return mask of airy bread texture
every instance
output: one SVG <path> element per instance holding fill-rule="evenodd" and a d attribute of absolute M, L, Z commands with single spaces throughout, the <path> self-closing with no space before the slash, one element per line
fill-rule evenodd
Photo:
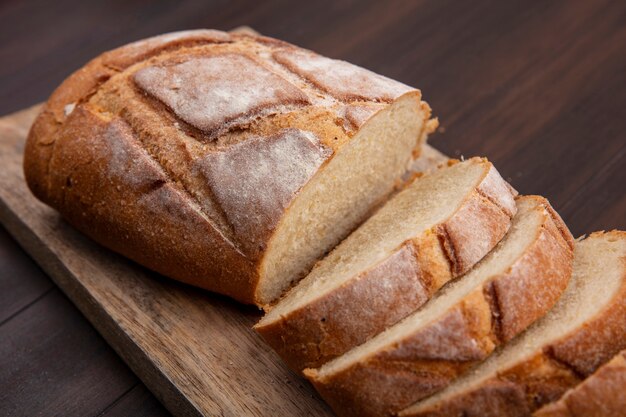
<path fill-rule="evenodd" d="M 27 183 L 36 196 L 59 211 L 71 224 L 104 245 L 160 273 L 250 303 L 264 306 L 277 298 L 362 221 L 393 191 L 436 124 L 418 90 L 342 61 L 329 59 L 280 41 L 265 37 L 206 30 L 173 33 L 137 42 L 100 55 L 67 79 L 51 96 L 30 131 L 25 152 L 24 166 Z"/>
<path fill-rule="evenodd" d="M 547 403 L 556 400 L 620 351 L 626 347 L 624 331 L 626 327 L 626 231 L 596 232 L 587 238 L 576 242 L 573 276 L 568 287 L 555 307 L 544 317 L 490 358 L 444 390 L 421 402 L 401 412 L 400 416 L 438 417 L 462 415 L 468 417 L 530 416 L 532 412 Z"/>
<path fill-rule="evenodd" d="M 373 416 L 388 415 L 444 387 L 469 367 L 483 360 L 499 345 L 508 341 L 549 310 L 566 287 L 571 275 L 573 254 L 573 238 L 560 218 L 543 197 L 528 196 L 517 199 L 517 214 L 508 233 L 492 252 L 465 276 L 446 286 L 423 308 L 372 339 L 316 370 L 306 369 L 305 374 L 340 416 Z"/>
<path fill-rule="evenodd" d="M 388 202 L 326 257 L 254 327 L 294 370 L 318 366 L 356 346 L 409 314 L 429 299 L 433 293 L 451 279 L 467 271 L 496 245 L 508 229 L 516 209 L 514 201 L 515 192 L 500 176 L 491 163 L 484 159 L 474 158 L 460 163 L 452 163 L 418 179 Z"/>
<path fill-rule="evenodd" d="M 617 355 L 609 362 L 601 367 L 588 378 L 576 387 L 566 392 L 560 400 L 545 406 L 534 413 L 533 417 L 622 417 L 626 415 L 626 349 Z"/>

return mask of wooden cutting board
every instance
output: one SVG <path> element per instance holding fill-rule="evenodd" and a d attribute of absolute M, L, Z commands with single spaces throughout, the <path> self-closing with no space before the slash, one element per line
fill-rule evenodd
<path fill-rule="evenodd" d="M 22 160 L 26 134 L 40 107 L 40 105 L 0 118 L 0 221 L 22 246 L 50 276 L 161 402 L 176 416 L 216 415 L 223 416 L 331 416 L 331 412 L 305 380 L 289 370 L 250 328 L 262 316 L 257 308 L 242 305 L 223 297 L 169 280 L 101 247 L 66 224 L 54 210 L 35 199 L 28 189 L 22 171 Z M 415 167 L 426 169 L 446 158 L 429 146 Z"/>

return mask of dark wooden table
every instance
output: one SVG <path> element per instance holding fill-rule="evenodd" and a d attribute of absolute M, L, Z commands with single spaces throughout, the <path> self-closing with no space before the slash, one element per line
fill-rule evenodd
<path fill-rule="evenodd" d="M 74 0 L 0 2 L 0 115 L 12 112 L 44 100 L 63 78 L 98 53 L 124 43 L 158 33 L 200 27 L 224 29 L 245 25 L 330 56 L 345 59 L 420 88 L 443 124 L 431 143 L 448 154 L 460 156 L 487 155 L 520 192 L 547 195 L 576 236 L 599 229 L 626 228 L 626 2 L 622 1 L 382 1 L 267 1 L 127 1 L 89 2 Z M 168 414 L 84 318 L 4 230 L 0 228 L 0 415 L 129 416 L 156 416 Z"/>

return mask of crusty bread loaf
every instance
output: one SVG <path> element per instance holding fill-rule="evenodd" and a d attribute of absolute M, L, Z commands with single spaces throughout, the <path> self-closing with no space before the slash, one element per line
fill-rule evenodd
<path fill-rule="evenodd" d="M 543 197 L 527 196 L 517 199 L 517 213 L 509 232 L 490 254 L 465 276 L 443 288 L 437 296 L 420 310 L 374 338 L 316 370 L 306 369 L 305 374 L 337 413 L 342 416 L 381 416 L 391 414 L 445 386 L 469 367 L 484 359 L 499 345 L 508 341 L 549 310 L 566 287 L 571 275 L 573 254 L 573 238 L 559 217 Z"/>
<path fill-rule="evenodd" d="M 574 270 L 568 287 L 555 307 L 544 317 L 490 358 L 444 390 L 421 402 L 401 412 L 400 416 L 439 417 L 455 416 L 476 417 L 517 417 L 528 416 L 539 407 L 557 399 L 626 347 L 626 231 L 597 232 L 576 243 L 575 248 Z"/>
<path fill-rule="evenodd" d="M 565 393 L 558 401 L 547 405 L 536 411 L 532 416 L 537 417 L 626 417 L 626 349 L 614 357 L 611 361 L 604 365 L 579 385 Z"/>
<path fill-rule="evenodd" d="M 342 61 L 333 60 L 267 37 L 203 30 L 169 34 L 137 42 L 100 55 L 71 76 L 53 93 L 32 127 L 25 150 L 24 168 L 28 184 L 36 196 L 59 211 L 70 223 L 104 245 L 170 277 L 234 297 L 241 301 L 265 306 L 309 270 L 314 262 L 355 228 L 393 189 L 436 124 L 418 90 Z"/>
<path fill-rule="evenodd" d="M 419 178 L 387 203 L 325 258 L 254 327 L 294 370 L 318 366 L 356 346 L 408 315 L 424 303 L 445 283 L 468 270 L 495 246 L 508 230 L 516 209 L 514 200 L 515 192 L 500 176 L 496 169 L 485 159 L 473 158 L 460 163 L 452 162 L 429 175 Z"/>

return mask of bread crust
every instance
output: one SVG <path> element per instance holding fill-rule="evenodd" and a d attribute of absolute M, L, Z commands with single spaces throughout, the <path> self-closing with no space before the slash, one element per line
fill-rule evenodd
<path fill-rule="evenodd" d="M 461 415 L 471 417 L 529 416 L 541 406 L 557 400 L 569 389 L 573 388 L 595 371 L 593 365 L 600 366 L 626 347 L 626 339 L 623 332 L 626 327 L 626 257 L 621 257 L 623 282 L 612 300 L 592 319 L 588 321 L 577 330 L 546 346 L 510 368 L 501 370 L 494 376 L 484 381 L 480 386 L 417 413 L 401 412 L 402 417 L 441 417 Z M 626 239 L 626 232 L 621 231 L 595 232 L 590 237 L 606 235 L 613 239 Z M 500 404 L 497 408 L 492 407 L 494 403 Z"/>
<path fill-rule="evenodd" d="M 105 120 L 84 108 L 77 108 L 68 118 L 62 131 L 57 137 L 57 146 L 63 148 L 65 152 L 55 152 L 50 161 L 50 172 L 48 178 L 50 185 L 49 199 L 69 223 L 82 232 L 97 239 L 100 243 L 145 265 L 152 265 L 157 272 L 188 283 L 188 276 L 198 277 L 191 283 L 235 297 L 251 298 L 253 294 L 249 282 L 255 277 L 241 273 L 253 270 L 248 260 L 232 245 L 223 245 L 219 252 L 215 251 L 214 242 L 223 239 L 182 187 L 169 180 L 160 166 L 152 160 L 126 123 L 120 119 Z M 229 262 L 217 262 L 222 259 Z"/>
<path fill-rule="evenodd" d="M 434 226 L 421 235 L 403 243 L 381 262 L 354 277 L 339 288 L 270 323 L 259 322 L 254 328 L 279 354 L 291 368 L 297 371 L 317 367 L 342 354 L 404 318 L 421 306 L 445 283 L 465 272 L 494 247 L 506 233 L 516 209 L 514 201 L 515 191 L 507 185 L 490 163 L 476 158 L 477 163 L 485 164 L 485 173 L 454 214 L 445 221 Z"/>
<path fill-rule="evenodd" d="M 622 417 L 626 415 L 626 351 L 622 351 L 609 362 L 601 367 L 594 373 L 576 387 L 567 392 L 561 399 L 545 406 L 535 412 L 533 417 Z"/>
<path fill-rule="evenodd" d="M 358 102 L 339 95 L 339 80 L 324 80 L 325 91 L 318 90 L 308 81 L 306 72 L 288 69 L 272 58 L 272 54 L 303 54 L 313 61 L 323 57 L 281 41 L 254 35 L 200 30 L 167 34 L 136 42 L 100 55 L 70 76 L 56 89 L 33 124 L 25 148 L 24 171 L 29 188 L 42 201 L 58 210 L 71 224 L 105 246 L 167 276 L 229 296 L 246 303 L 267 304 L 257 293 L 260 267 L 278 225 L 302 188 L 351 140 L 364 123 L 399 97 L 416 101 L 416 107 L 424 112 L 424 129 L 415 146 L 417 152 L 435 123 L 427 123 L 431 111 L 417 90 L 346 63 L 322 58 L 324 65 L 346 67 L 357 75 L 348 86 L 360 94 Z M 121 125 L 131 141 L 117 149 L 120 153 L 132 148 L 144 163 L 159 171 L 166 190 L 177 190 L 166 206 L 141 212 L 137 200 L 151 198 L 153 192 L 140 187 L 134 179 L 118 177 L 110 170 L 101 171 L 111 154 L 107 132 Z M 245 67 L 248 84 L 259 80 L 262 88 L 248 89 L 249 100 L 226 100 L 224 111 L 204 112 L 207 102 L 217 103 L 220 88 L 240 84 L 241 70 L 223 71 L 223 77 L 215 81 L 213 73 L 199 71 L 193 60 L 204 60 L 218 68 Z M 274 167 L 256 177 L 247 174 L 244 182 L 236 171 L 241 159 L 253 154 L 264 159 L 253 163 Z M 76 168 L 70 175 L 81 176 L 80 186 L 67 187 L 70 173 L 52 161 L 62 161 Z M 196 90 L 213 82 L 217 85 L 198 94 L 186 88 L 196 82 Z M 369 94 L 366 81 L 375 78 L 379 89 Z M 111 200 L 111 206 L 122 204 L 129 210 L 112 210 L 100 203 Z M 176 211 L 193 210 L 186 225 Z M 254 194 L 245 204 L 238 202 L 247 191 Z M 223 167 L 223 176 L 210 169 L 218 163 Z M 157 233 L 168 231 L 158 242 L 149 235 Z M 77 164 L 88 156 L 100 162 Z M 239 187 L 239 194 L 229 193 L 231 184 Z M 80 129 L 79 123 L 93 123 Z M 182 87 L 173 84 L 183 79 Z M 79 148 L 77 143 L 93 150 Z"/>
<path fill-rule="evenodd" d="M 306 369 L 304 373 L 339 416 L 375 416 L 392 414 L 444 387 L 468 368 L 485 359 L 495 348 L 523 330 L 551 308 L 567 285 L 572 271 L 572 238 L 559 217 L 554 217 L 547 201 L 541 197 L 528 196 L 520 198 L 535 199 L 544 219 L 533 242 L 508 270 L 495 276 L 472 291 L 441 315 L 415 333 L 409 334 L 400 341 L 371 354 L 367 359 L 331 375 L 320 375 L 319 370 Z"/>
<path fill-rule="evenodd" d="M 56 132 L 62 127 L 67 117 L 74 108 L 87 100 L 96 93 L 99 87 L 117 73 L 140 61 L 165 51 L 186 45 L 219 42 L 227 42 L 229 35 L 223 32 L 211 30 L 197 30 L 173 33 L 157 36 L 131 43 L 104 53 L 90 61 L 84 66 L 72 74 L 55 90 L 42 108 L 31 129 L 26 144 L 25 152 L 24 169 L 27 182 L 33 194 L 46 203 L 48 188 L 47 181 L 48 165 L 54 146 Z"/>

